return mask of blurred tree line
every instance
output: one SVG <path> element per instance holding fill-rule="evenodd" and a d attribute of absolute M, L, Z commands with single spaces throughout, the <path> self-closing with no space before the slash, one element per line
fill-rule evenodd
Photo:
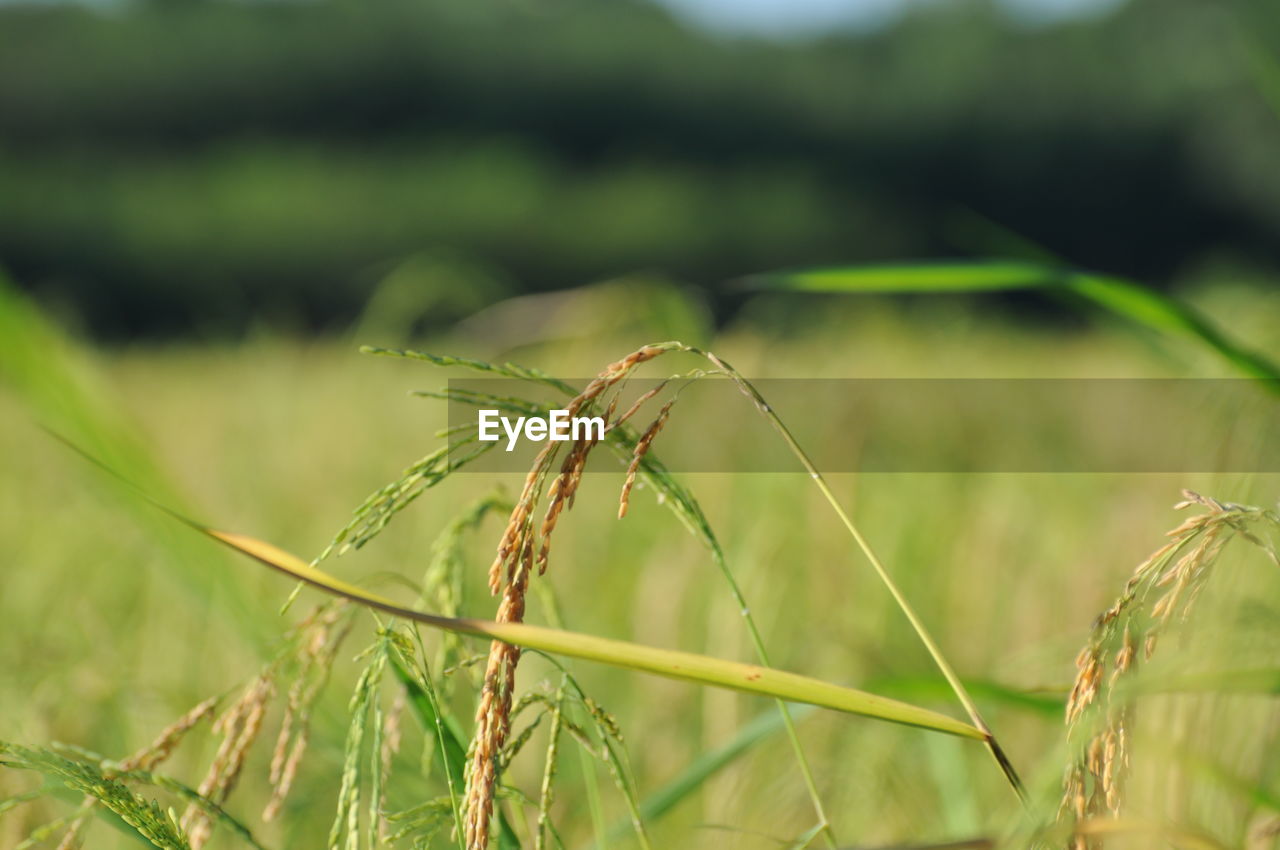
<path fill-rule="evenodd" d="M 1269 276 L 1280 266 L 1280 79 L 1276 66 L 1280 11 L 1263 0 L 1133 0 L 1109 17 L 1038 28 L 1017 25 L 986 1 L 929 4 L 888 30 L 791 43 L 711 37 L 682 27 L 664 12 L 631 0 L 155 0 L 134 5 L 0 5 L 0 260 L 28 287 L 82 315 L 93 330 L 109 335 L 235 329 L 255 315 L 310 328 L 347 324 L 388 280 L 412 293 L 426 316 L 443 321 L 508 293 L 570 286 L 643 268 L 716 289 L 738 274 L 789 265 L 1049 251 L 1067 261 L 1162 284 L 1234 274 Z"/>

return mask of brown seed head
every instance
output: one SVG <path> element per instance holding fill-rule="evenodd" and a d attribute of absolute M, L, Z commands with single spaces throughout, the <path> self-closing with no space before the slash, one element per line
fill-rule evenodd
<path fill-rule="evenodd" d="M 633 456 L 628 468 L 626 478 L 621 492 L 618 516 L 620 520 L 625 516 L 629 506 L 629 499 L 640 465 L 655 439 L 662 429 L 669 417 L 669 413 L 674 401 L 673 399 L 663 406 L 657 417 L 646 430 L 637 443 L 633 451 Z"/>

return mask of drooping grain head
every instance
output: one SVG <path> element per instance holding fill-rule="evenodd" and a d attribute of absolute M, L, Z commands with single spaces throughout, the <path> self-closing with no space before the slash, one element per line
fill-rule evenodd
<path fill-rule="evenodd" d="M 562 513 L 572 507 L 589 455 L 599 440 L 587 437 L 572 442 L 553 477 L 552 470 L 559 444 L 550 442 L 537 454 L 499 542 L 489 573 L 490 591 L 503 594 L 495 619 L 501 622 L 522 622 L 528 583 L 535 569 L 540 576 L 547 569 L 553 536 Z M 518 648 L 495 641 L 491 646 L 476 714 L 476 727 L 469 754 L 463 812 L 464 837 L 467 850 L 485 850 L 488 846 L 499 760 L 509 735 L 515 674 L 521 654 Z M 671 350 L 660 346 L 646 346 L 609 365 L 565 406 L 571 417 L 600 402 L 603 396 L 627 377 L 637 366 Z M 540 526 L 535 530 L 533 516 L 545 493 L 547 504 Z M 616 413 L 616 395 L 604 407 L 606 422 Z M 639 454 L 641 459 L 662 424 L 656 424 Z M 639 402 L 623 416 L 628 418 L 639 408 Z M 665 421 L 666 407 L 659 419 Z"/>
<path fill-rule="evenodd" d="M 1167 533 L 1171 539 L 1137 567 L 1117 601 L 1097 618 L 1087 644 L 1076 657 L 1077 674 L 1066 705 L 1067 732 L 1078 754 L 1067 767 L 1058 821 L 1079 824 L 1091 819 L 1119 815 L 1124 805 L 1124 784 L 1130 768 L 1134 704 L 1122 691 L 1142 663 L 1150 662 L 1160 637 L 1174 621 L 1184 622 L 1191 617 L 1197 600 L 1227 542 L 1239 534 L 1275 556 L 1266 543 L 1249 531 L 1249 524 L 1262 520 L 1275 523 L 1275 515 L 1255 508 L 1223 502 L 1184 490 L 1184 498 L 1175 508 L 1201 507 L 1205 509 Z M 1071 841 L 1073 850 L 1098 847 L 1097 839 L 1077 834 Z"/>
<path fill-rule="evenodd" d="M 260 733 L 268 705 L 275 689 L 273 671 L 269 670 L 260 675 L 245 689 L 240 698 L 215 722 L 214 730 L 224 738 L 197 791 L 201 796 L 217 804 L 224 802 L 235 786 L 243 769 L 250 748 Z M 199 850 L 208 841 L 212 831 L 212 823 L 208 813 L 199 807 L 190 805 L 179 824 L 188 837 L 192 850 Z"/>
<path fill-rule="evenodd" d="M 626 476 L 620 497 L 618 515 L 619 519 L 625 517 L 629 506 L 629 498 L 640 466 L 657 436 L 667 422 L 671 408 L 675 400 L 666 403 L 661 409 L 658 415 L 641 436 L 633 451 L 633 456 L 627 470 Z"/>
<path fill-rule="evenodd" d="M 163 730 L 152 743 L 122 762 L 120 766 L 122 771 L 143 770 L 152 770 L 167 760 L 189 731 L 202 721 L 212 715 L 219 701 L 218 697 L 210 697 L 194 707 Z"/>
<path fill-rule="evenodd" d="M 299 668 L 289 689 L 283 716 L 272 754 L 269 771 L 271 795 L 262 815 L 264 821 L 272 821 L 277 817 L 295 781 L 299 767 L 309 745 L 311 712 L 329 678 L 338 650 L 350 631 L 349 605 L 342 603 L 323 606 L 315 611 L 296 628 L 299 633 L 298 660 Z"/>

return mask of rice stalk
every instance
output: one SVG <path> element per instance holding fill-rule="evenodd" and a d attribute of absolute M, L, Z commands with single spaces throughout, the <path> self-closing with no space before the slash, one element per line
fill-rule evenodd
<path fill-rule="evenodd" d="M 378 846 L 377 832 L 381 814 L 377 808 L 381 800 L 382 746 L 381 683 L 391 650 L 392 640 L 390 632 L 381 630 L 375 643 L 358 656 L 367 662 L 361 671 L 348 706 L 350 720 L 344 748 L 344 757 L 337 804 L 328 839 L 328 850 L 360 850 L 362 843 L 371 850 Z M 361 797 L 366 772 L 372 787 L 369 792 L 370 810 L 365 819 L 365 831 L 361 830 Z M 366 764 L 365 735 L 373 738 Z"/>
<path fill-rule="evenodd" d="M 390 781 L 394 757 L 400 752 L 402 741 L 402 733 L 401 722 L 407 703 L 406 693 L 402 690 L 397 692 L 390 709 L 386 712 L 381 729 L 379 753 L 378 793 L 374 799 L 378 820 L 378 826 L 375 847 L 385 845 L 389 830 L 386 818 L 387 804 L 387 795 L 386 790 Z"/>
<path fill-rule="evenodd" d="M 449 812 L 455 825 L 454 836 L 460 848 L 464 848 L 462 830 L 462 813 L 460 797 L 466 765 L 466 748 L 461 735 L 448 721 L 426 658 L 426 651 L 417 628 L 412 628 L 413 641 L 402 634 L 395 634 L 391 647 L 392 668 L 403 687 L 409 708 L 418 719 L 427 739 L 424 743 L 435 756 L 443 775 L 448 793 Z M 424 772 L 429 772 L 428 754 L 423 752 Z M 505 820 L 500 818 L 500 830 L 511 832 Z M 436 744 L 429 748 L 431 740 Z"/>
<path fill-rule="evenodd" d="M 35 771 L 63 786 L 92 798 L 116 815 L 142 838 L 163 850 L 193 850 L 184 831 L 169 814 L 165 813 L 154 800 L 145 800 L 133 792 L 119 779 L 112 777 L 95 765 L 84 761 L 70 759 L 48 749 L 31 748 L 0 741 L 0 765 L 11 768 Z M 73 821 L 74 814 L 57 820 L 39 830 L 36 841 L 46 840 Z"/>
<path fill-rule="evenodd" d="M 1150 661 L 1162 636 L 1174 621 L 1187 622 L 1223 548 L 1237 535 L 1261 548 L 1279 567 L 1280 559 L 1271 544 L 1250 527 L 1257 524 L 1280 525 L 1280 518 L 1274 512 L 1223 502 L 1186 490 L 1175 509 L 1198 507 L 1205 509 L 1167 533 L 1170 539 L 1137 567 L 1117 600 L 1097 618 L 1087 643 L 1076 658 L 1077 674 L 1065 709 L 1068 731 L 1080 754 L 1067 766 L 1058 817 L 1060 823 L 1084 823 L 1122 814 L 1125 779 L 1130 765 L 1133 707 L 1131 699 L 1121 697 L 1140 665 Z M 1084 850 L 1098 846 L 1086 833 L 1072 838 L 1072 850 Z"/>
<path fill-rule="evenodd" d="M 751 383 L 717 355 L 677 341 L 672 341 L 646 346 L 640 350 L 661 353 L 676 351 L 686 352 L 706 359 L 722 374 L 734 382 L 775 429 L 803 466 L 907 619 L 969 716 L 973 725 L 982 731 L 989 752 L 1015 794 L 1025 805 L 1026 795 L 1017 773 L 965 686 L 918 615 L 861 532 L 843 508 L 823 476 L 783 422 Z M 708 541 L 716 561 L 726 579 L 741 610 L 758 657 L 762 664 L 769 665 L 768 655 L 745 600 L 704 518 L 689 497 L 675 500 L 673 506 L 687 524 Z M 811 771 L 800 747 L 793 720 L 785 716 L 784 721 L 811 798 L 822 822 L 827 821 Z M 668 484 L 670 477 L 658 463 L 650 466 L 650 476 L 673 495 L 683 496 L 679 489 Z M 824 834 L 829 843 L 835 844 L 830 829 L 823 829 Z M 634 461 L 639 440 L 630 440 Z M 789 709 L 779 703 L 779 710 L 785 715 Z M 423 359 L 438 362 L 434 356 L 423 355 Z M 623 507 L 629 491 L 624 489 Z M 386 350 L 377 350 L 381 354 L 393 354 Z"/>
<path fill-rule="evenodd" d="M 619 500 L 618 519 L 625 518 L 629 505 L 629 498 L 640 466 L 648 452 L 655 438 L 665 425 L 674 401 L 665 404 L 655 419 L 642 434 L 633 451 L 633 457 L 627 469 L 626 476 Z"/>
<path fill-rule="evenodd" d="M 119 772 L 151 771 L 169 758 L 178 744 L 195 726 L 212 715 L 219 700 L 216 696 L 201 702 L 161 731 L 153 742 L 118 764 Z M 69 826 L 58 845 L 58 850 L 68 850 L 79 846 L 85 828 L 97 802 L 94 797 L 86 797 L 78 810 L 69 822 Z"/>
<path fill-rule="evenodd" d="M 211 697 L 198 704 L 164 729 L 152 743 L 120 763 L 120 769 L 125 772 L 140 770 L 150 771 L 168 759 L 186 734 L 199 723 L 212 715 L 219 701 L 217 697 Z"/>
<path fill-rule="evenodd" d="M 339 648 L 349 631 L 351 623 L 345 603 L 318 607 L 300 626 L 300 667 L 289 689 L 284 714 L 273 750 L 269 771 L 271 795 L 262 815 L 264 821 L 272 821 L 277 817 L 294 783 L 300 763 L 310 741 L 310 724 L 313 707 L 327 683 Z"/>
<path fill-rule="evenodd" d="M 536 457 L 501 538 L 489 574 L 490 593 L 503 593 L 495 619 L 498 623 L 519 623 L 523 621 L 528 583 L 535 569 L 540 575 L 547 569 L 552 537 L 562 511 L 572 506 L 588 456 L 598 441 L 593 435 L 574 440 L 547 491 L 547 507 L 539 530 L 535 533 L 533 517 L 552 467 L 559 446 L 549 441 Z M 464 809 L 464 827 L 467 850 L 485 850 L 489 842 L 498 760 L 510 731 L 512 695 L 520 648 L 497 640 L 491 646 L 475 722 Z M 638 365 L 662 354 L 664 349 L 647 346 L 607 366 L 587 387 L 567 404 L 568 417 L 576 416 L 629 374 Z M 610 417 L 613 408 L 610 404 L 605 415 Z"/>
<path fill-rule="evenodd" d="M 168 776 L 145 770 L 138 769 L 112 775 L 123 781 L 153 786 L 169 792 L 200 808 L 210 818 L 216 823 L 225 826 L 243 842 L 256 850 L 265 850 L 247 827 L 227 812 L 219 805 L 206 797 L 200 795 L 198 791 Z M 172 810 L 168 811 L 172 818 Z"/>
<path fill-rule="evenodd" d="M 567 666 L 553 656 L 537 652 L 560 672 L 561 680 L 555 698 L 545 698 L 549 705 L 547 713 L 558 715 L 560 730 L 574 739 L 586 759 L 603 761 L 626 805 L 631 829 L 642 850 L 649 850 L 650 844 L 644 816 L 621 729 L 616 719 L 587 694 Z M 550 801 L 545 798 L 539 802 L 540 819 L 543 806 L 549 807 Z M 556 766 L 550 762 L 544 769 L 554 772 Z M 554 831 L 554 826 L 547 819 L 548 831 Z M 558 755 L 558 744 L 549 753 Z"/>
<path fill-rule="evenodd" d="M 497 759 L 510 732 L 511 687 L 521 645 L 751 692 L 775 696 L 819 816 L 819 832 L 835 841 L 784 700 L 806 701 L 982 739 L 999 759 L 1003 755 L 931 639 L 811 464 L 808 468 L 909 617 L 975 721 L 972 726 L 906 705 L 773 670 L 744 599 L 698 506 L 648 451 L 669 410 L 669 405 L 646 432 L 637 437 L 623 428 L 610 428 L 606 439 L 613 451 L 627 453 L 630 480 L 642 474 L 665 497 L 682 521 L 707 542 L 741 609 L 762 667 L 736 665 L 682 653 L 668 653 L 634 645 L 522 625 L 525 597 L 532 570 L 545 571 L 549 560 L 550 540 L 562 512 L 572 506 L 592 443 L 582 441 L 570 447 L 554 475 L 555 443 L 540 453 L 513 508 L 491 569 L 491 588 L 504 596 L 495 623 L 441 617 L 403 608 L 329 576 L 275 548 L 243 536 L 217 532 L 192 523 L 197 529 L 271 566 L 362 603 L 430 625 L 493 638 L 467 783 L 464 825 L 467 848 L 486 847 L 494 797 Z M 334 547 L 362 546 L 426 486 L 433 486 L 452 470 L 437 452 L 435 460 L 414 467 L 403 481 L 378 492 L 358 511 L 354 520 L 335 540 Z M 635 366 L 668 352 L 683 351 L 703 356 L 747 392 L 806 464 L 808 459 L 754 388 L 716 356 L 676 342 L 644 347 L 608 367 L 569 404 L 572 413 L 606 402 L 605 393 L 625 378 Z M 500 373 L 559 386 L 532 371 L 499 366 Z M 535 531 L 534 510 L 546 493 L 546 511 Z M 1006 760 L 1000 764 L 1015 785 L 1017 780 Z M 617 397 L 607 402 L 607 415 L 613 417 Z M 449 364 L 472 365 L 451 359 Z"/>
<path fill-rule="evenodd" d="M 565 697 L 565 685 L 562 684 L 555 695 L 548 738 L 547 751 L 544 760 L 544 772 L 540 788 L 537 818 L 535 829 L 535 850 L 544 850 L 547 831 L 550 824 L 550 811 L 554 801 L 554 785 L 559 763 L 559 748 L 564 716 L 563 702 Z"/>
<path fill-rule="evenodd" d="M 352 519 L 336 535 L 316 559 L 321 562 L 332 555 L 342 555 L 352 550 L 361 548 L 380 533 L 395 516 L 410 505 L 427 490 L 436 486 L 461 467 L 490 449 L 493 444 L 483 444 L 465 455 L 459 450 L 476 442 L 474 438 L 453 440 L 445 446 L 425 456 L 405 469 L 399 479 L 372 493 L 353 513 Z"/>
<path fill-rule="evenodd" d="M 360 348 L 360 352 L 372 355 L 421 360 L 443 367 L 459 366 L 501 377 L 523 380 L 544 385 L 572 395 L 577 391 L 565 382 L 555 378 L 540 370 L 513 363 L 495 364 L 475 359 L 448 355 L 441 355 L 412 350 L 392 349 L 367 345 Z"/>
<path fill-rule="evenodd" d="M 5 762 L 7 766 L 38 770 L 68 788 L 84 790 L 77 782 L 63 781 L 72 769 L 85 776 L 96 771 L 107 781 L 127 788 L 131 785 L 147 785 L 165 790 L 186 801 L 212 821 L 226 826 L 246 844 L 256 850 L 263 850 L 250 831 L 208 796 L 171 777 L 155 772 L 155 768 L 166 761 L 185 736 L 202 721 L 211 717 L 220 698 L 211 698 L 199 704 L 165 728 L 153 742 L 126 759 L 115 761 L 74 746 L 54 743 L 48 750 L 41 751 L 14 747 L 18 752 L 43 753 L 43 760 L 30 759 L 26 762 Z M 41 826 L 18 846 L 33 846 L 51 838 L 61 829 L 66 829 L 57 846 L 62 850 L 81 846 L 85 829 L 98 806 L 104 805 L 128 824 L 133 825 L 121 812 L 107 804 L 108 798 L 90 789 L 76 811 Z M 18 801 L 38 799 L 48 793 L 49 788 L 19 796 Z M 184 833 L 171 809 L 166 812 L 169 821 L 179 833 Z M 7 808 L 0 804 L 0 814 Z M 125 805 L 118 793 L 115 797 Z"/>
<path fill-rule="evenodd" d="M 289 630 L 283 646 L 216 721 L 212 729 L 223 738 L 198 788 L 188 796 L 189 804 L 180 822 L 194 850 L 198 850 L 210 839 L 214 823 L 226 821 L 219 810 L 236 788 L 251 750 L 263 733 L 267 711 L 278 690 L 284 669 L 292 663 L 297 667 L 287 691 L 283 716 L 271 755 L 268 779 L 272 790 L 262 815 L 265 822 L 274 819 L 287 798 L 310 740 L 310 727 L 313 708 L 327 683 L 338 649 L 350 631 L 353 608 L 344 599 L 317 607 Z M 135 772 L 150 769 L 157 762 L 144 760 L 136 763 L 124 762 L 121 767 Z M 164 752 L 164 732 L 151 753 Z M 177 722 L 171 729 L 184 729 L 185 719 Z"/>
<path fill-rule="evenodd" d="M 606 443 L 628 463 L 630 482 L 635 471 L 661 495 L 663 501 L 686 527 L 708 547 L 714 563 L 725 581 L 743 620 L 759 663 L 767 667 L 771 666 L 770 658 L 749 606 L 710 525 L 697 502 L 647 449 L 637 452 L 640 441 L 624 424 L 665 385 L 665 381 L 643 395 L 616 421 L 606 427 Z M 835 847 L 835 838 L 811 769 L 786 703 L 780 700 L 776 704 L 809 797 L 822 827 L 820 831 L 829 846 Z M 500 367 L 469 359 L 445 357 L 420 352 L 365 348 L 361 351 L 384 356 L 399 356 L 424 360 L 441 365 L 460 365 L 479 371 L 520 379 L 536 371 L 510 364 Z M 647 361 L 670 351 L 696 351 L 677 341 L 646 346 L 605 370 L 604 374 L 640 355 Z M 574 395 L 571 387 L 537 372 L 538 378 L 523 378 Z M 625 513 L 630 490 L 626 485 L 620 500 L 620 515 Z M 449 393 L 454 400 L 475 403 L 475 396 Z M 513 541 L 505 535 L 499 549 L 500 557 Z M 695 372 L 691 377 L 700 377 L 705 373 Z M 626 372 L 640 360 L 633 360 Z"/>
<path fill-rule="evenodd" d="M 247 686 L 239 699 L 228 708 L 215 722 L 214 731 L 220 733 L 223 739 L 209 767 L 204 779 L 197 788 L 198 795 L 219 804 L 225 801 L 237 784 L 251 748 L 261 731 L 268 705 L 275 691 L 274 669 L 268 668 Z M 199 850 L 208 841 L 212 831 L 212 820 L 203 808 L 193 803 L 189 806 L 180 823 L 190 842 L 191 850 Z"/>

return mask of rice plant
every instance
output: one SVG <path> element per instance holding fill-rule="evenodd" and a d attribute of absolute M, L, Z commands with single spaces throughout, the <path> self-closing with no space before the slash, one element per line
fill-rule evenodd
<path fill-rule="evenodd" d="M 1151 663 L 1159 644 L 1168 639 L 1165 634 L 1194 616 L 1197 602 L 1214 573 L 1223 549 L 1236 537 L 1258 548 L 1273 567 L 1280 567 L 1280 557 L 1270 536 L 1280 527 L 1280 516 L 1274 511 L 1220 501 L 1188 490 L 1175 508 L 1201 507 L 1201 511 L 1169 532 L 1170 540 L 1139 565 L 1116 602 L 1098 617 L 1087 644 L 1075 659 L 1078 672 L 1066 706 L 1066 722 L 1076 756 L 1066 771 L 1059 821 L 1096 825 L 1125 814 L 1125 783 L 1131 767 L 1132 740 L 1137 708 L 1133 684 L 1141 675 L 1140 667 Z M 1087 829 L 1072 840 L 1073 850 L 1101 846 Z"/>
<path fill-rule="evenodd" d="M 974 694 L 880 556 L 765 398 L 723 358 L 680 342 L 643 346 L 608 365 L 581 390 L 529 367 L 374 348 L 368 351 L 517 379 L 561 394 L 569 411 L 599 413 L 608 424 L 602 435 L 545 444 L 514 497 L 497 491 L 461 508 L 435 541 L 408 605 L 320 569 L 319 562 L 369 545 L 417 499 L 489 449 L 457 428 L 438 435 L 447 442 L 366 499 L 318 557 L 310 562 L 247 535 L 221 531 L 169 512 L 204 535 L 336 598 L 309 611 L 283 636 L 260 671 L 242 685 L 201 702 L 160 733 L 152 744 L 120 762 L 65 746 L 40 749 L 5 744 L 0 757 L 6 767 L 39 774 L 50 784 L 0 802 L 0 814 L 51 794 L 75 792 L 75 807 L 31 833 L 24 847 L 55 840 L 65 848 L 81 846 L 92 823 L 110 818 L 155 847 L 201 849 L 220 831 L 243 846 L 260 847 L 253 830 L 226 812 L 256 750 L 263 757 L 271 794 L 260 804 L 264 823 L 288 816 L 291 790 L 306 764 L 317 707 L 356 628 L 372 630 L 371 643 L 357 655 L 327 846 L 333 850 L 382 847 L 545 848 L 569 846 L 557 814 L 558 786 L 569 769 L 583 774 L 597 847 L 624 834 L 604 817 L 601 796 L 607 794 L 626 811 L 625 833 L 639 847 L 652 847 L 651 825 L 722 766 L 781 731 L 814 816 L 810 828 L 788 838 L 789 846 L 856 841 L 856 836 L 838 835 L 810 754 L 795 729 L 798 702 L 950 736 L 989 750 L 998 776 L 1017 794 L 1022 813 L 1003 832 L 953 846 L 1097 846 L 1122 832 L 1184 846 L 1214 846 L 1192 829 L 1126 817 L 1125 797 L 1133 717 L 1153 680 L 1138 674 L 1178 623 L 1189 619 L 1228 540 L 1244 539 L 1280 566 L 1271 536 L 1280 522 L 1275 512 L 1188 494 L 1181 506 L 1204 510 L 1171 533 L 1173 540 L 1140 566 L 1115 605 L 1101 616 L 1077 662 L 1079 671 L 1067 701 L 1066 777 L 1058 795 L 1024 787 L 1010 755 L 984 718 Z M 698 501 L 659 460 L 664 428 L 679 411 L 679 387 L 711 376 L 731 380 L 790 447 L 929 655 L 968 720 L 918 705 L 775 668 L 742 586 Z M 622 482 L 616 496 L 621 520 L 640 492 L 651 492 L 705 547 L 743 621 L 756 661 L 751 665 L 571 631 L 544 574 L 554 577 L 554 535 L 586 485 L 585 464 L 601 448 L 615 458 Z M 574 672 L 579 660 L 772 698 L 776 707 L 722 750 L 707 754 L 661 789 L 639 787 L 624 729 Z M 466 617 L 465 578 L 474 568 L 470 545 L 492 517 L 506 514 L 487 574 L 488 591 L 499 600 L 491 620 Z M 202 778 L 190 787 L 157 771 L 196 729 L 217 741 Z M 677 354 L 700 359 L 630 404 L 621 403 L 626 382 L 642 365 Z M 443 391 L 425 394 L 477 406 L 498 404 L 533 414 L 546 413 L 539 401 Z M 413 719 L 424 749 L 415 764 L 405 752 L 406 720 Z M 536 658 L 545 675 L 520 688 L 516 674 L 525 658 Z M 515 765 L 536 764 L 534 783 L 519 781 Z M 545 627 L 525 623 L 530 605 L 540 605 Z M 472 654 L 466 636 L 488 641 L 487 654 Z M 1265 841 L 1275 821 L 1262 821 L 1253 831 Z M 596 786 L 596 766 L 602 766 L 612 790 Z"/>

